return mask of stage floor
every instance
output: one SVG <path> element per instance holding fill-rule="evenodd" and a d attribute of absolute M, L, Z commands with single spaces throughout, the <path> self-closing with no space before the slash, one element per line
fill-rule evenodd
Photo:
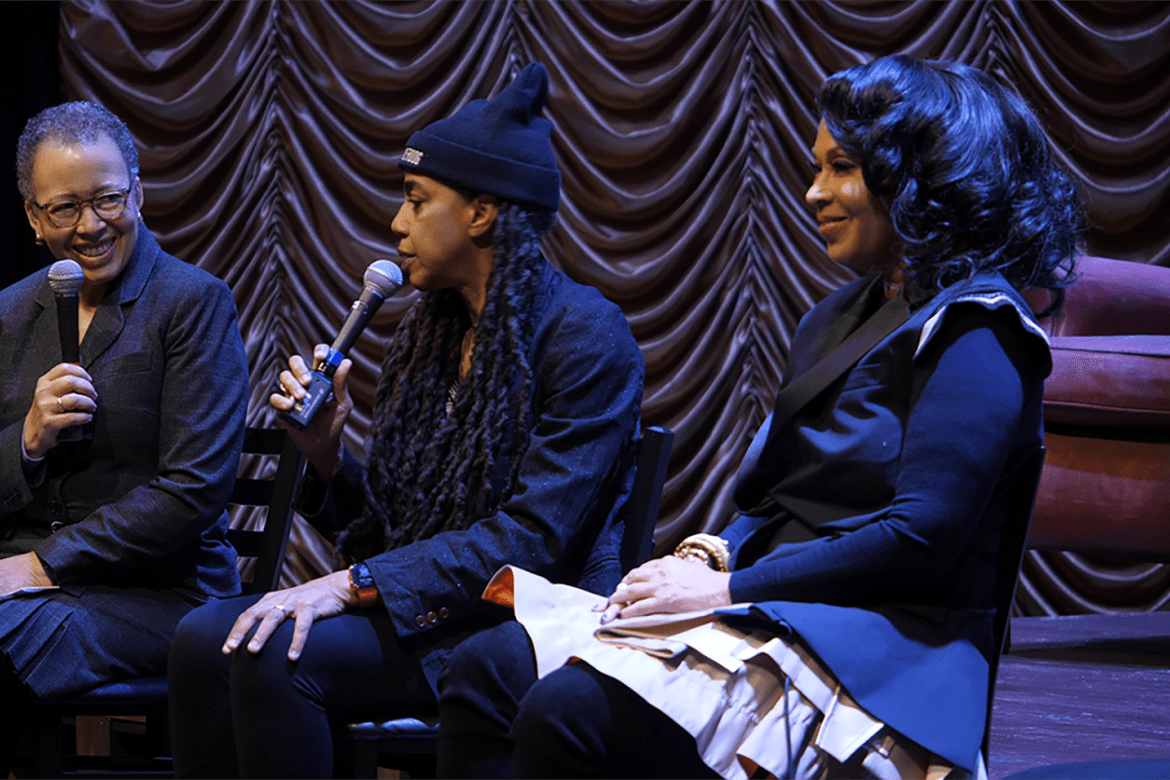
<path fill-rule="evenodd" d="M 1074 630 L 1101 637 L 1093 623 L 1013 622 L 1013 650 L 1001 661 L 992 719 L 989 776 L 993 780 L 1036 766 L 1080 762 L 1137 759 L 1170 759 L 1170 641 L 1161 630 L 1170 626 L 1170 613 L 1163 612 L 1131 621 L 1139 637 L 1117 637 L 1104 644 L 1091 643 L 1072 635 Z"/>

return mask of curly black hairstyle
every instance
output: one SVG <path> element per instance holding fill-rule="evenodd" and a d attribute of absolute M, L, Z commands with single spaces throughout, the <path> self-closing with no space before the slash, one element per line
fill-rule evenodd
<path fill-rule="evenodd" d="M 527 354 L 536 321 L 534 309 L 543 260 L 538 241 L 551 225 L 555 213 L 531 210 L 503 200 L 493 230 L 493 263 L 479 320 L 470 370 L 457 391 L 450 414 L 447 410 L 448 388 L 457 381 L 463 336 L 471 324 L 462 297 L 451 289 L 424 294 L 407 314 L 386 351 L 376 397 L 364 479 L 364 511 L 337 539 L 341 555 L 359 560 L 450 530 L 463 529 L 493 512 L 510 497 L 529 438 L 533 377 Z M 492 476 L 504 465 L 496 463 L 505 455 L 509 458 L 503 490 L 492 492 Z"/>
<path fill-rule="evenodd" d="M 896 248 L 907 281 L 927 296 L 980 272 L 999 271 L 1015 288 L 1040 287 L 1053 292 L 1053 304 L 1045 313 L 1057 310 L 1063 299 L 1063 288 L 1071 282 L 1085 217 L 1072 181 L 1053 151 L 1041 126 L 1024 100 L 979 70 L 961 63 L 919 60 L 895 54 L 834 74 L 821 87 L 816 100 L 828 131 L 841 148 L 860 159 L 865 185 L 885 203 L 900 241 Z"/>

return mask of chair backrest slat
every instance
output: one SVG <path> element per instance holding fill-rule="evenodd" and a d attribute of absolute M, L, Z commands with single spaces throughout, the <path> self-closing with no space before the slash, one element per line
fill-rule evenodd
<path fill-rule="evenodd" d="M 245 589 L 251 593 L 263 593 L 277 588 L 286 555 L 293 514 L 292 503 L 295 488 L 304 464 L 304 458 L 285 431 L 278 429 L 248 428 L 245 433 L 243 452 L 250 455 L 279 456 L 276 473 L 270 478 L 238 477 L 230 499 L 231 504 L 268 507 L 263 530 L 239 529 L 229 529 L 228 538 L 240 557 L 257 558 L 252 581 Z"/>
<path fill-rule="evenodd" d="M 627 571 L 648 560 L 653 553 L 653 534 L 657 520 L 674 437 L 674 432 L 662 427 L 654 426 L 645 429 L 638 445 L 637 464 L 629 514 L 627 519 L 622 542 L 621 559 L 623 570 Z"/>
<path fill-rule="evenodd" d="M 1010 619 L 1016 590 L 1046 451 L 1045 447 L 1039 446 L 1021 463 L 1012 482 L 1005 491 L 1001 503 L 1006 509 L 1002 523 L 994 596 L 995 612 L 993 620 L 993 654 L 990 665 L 986 721 L 983 743 L 983 755 L 985 763 L 988 759 L 990 732 L 997 674 L 1000 657 L 1010 643 Z"/>

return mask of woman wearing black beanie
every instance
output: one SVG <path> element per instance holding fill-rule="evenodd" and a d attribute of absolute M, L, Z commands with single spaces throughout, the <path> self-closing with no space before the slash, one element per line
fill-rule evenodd
<path fill-rule="evenodd" d="M 490 576 L 509 562 L 598 593 L 610 593 L 620 577 L 618 552 L 632 480 L 643 376 L 643 361 L 621 311 L 593 289 L 576 284 L 548 264 L 537 245 L 559 206 L 560 177 L 549 140 L 552 124 L 538 115 L 548 98 L 545 68 L 533 63 L 493 100 L 478 100 L 411 136 L 402 157 L 405 201 L 392 222 L 404 275 L 422 294 L 387 347 L 363 465 L 340 442 L 352 404 L 346 388 L 350 361 L 342 361 L 334 376 L 334 398 L 304 431 L 290 432 L 310 463 L 298 494 L 298 510 L 337 545 L 350 567 L 291 589 L 210 604 L 179 626 L 169 667 L 175 768 L 177 776 L 328 777 L 334 772 L 330 723 L 435 713 L 438 672 L 455 645 L 511 615 L 479 598 Z M 306 360 L 293 356 L 270 403 L 287 411 L 309 381 Z"/>

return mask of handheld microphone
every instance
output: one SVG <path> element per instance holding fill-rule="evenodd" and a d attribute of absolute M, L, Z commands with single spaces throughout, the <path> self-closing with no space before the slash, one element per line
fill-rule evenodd
<path fill-rule="evenodd" d="M 64 363 L 80 364 L 79 345 L 79 293 L 84 281 L 84 274 L 79 264 L 70 258 L 54 262 L 48 272 L 48 281 L 55 294 L 62 359 Z M 93 439 L 93 426 L 92 422 L 64 429 L 58 435 L 58 442 L 80 442 Z"/>
<path fill-rule="evenodd" d="M 279 412 L 278 416 L 297 429 L 303 429 L 313 418 L 320 407 L 332 399 L 332 378 L 346 354 L 386 298 L 399 289 L 404 281 L 399 266 L 388 260 L 375 260 L 366 270 L 363 280 L 363 289 L 358 299 L 353 303 L 348 316 L 324 360 L 314 367 L 305 397 L 295 403 L 294 407 L 288 412 Z M 277 380 L 277 392 L 284 393 L 284 389 Z"/>
<path fill-rule="evenodd" d="M 58 327 L 62 353 L 62 362 L 76 364 L 80 363 L 79 350 L 79 293 L 84 281 L 83 271 L 78 263 L 68 258 L 53 263 L 48 272 L 48 281 L 55 294 L 58 320 Z"/>

